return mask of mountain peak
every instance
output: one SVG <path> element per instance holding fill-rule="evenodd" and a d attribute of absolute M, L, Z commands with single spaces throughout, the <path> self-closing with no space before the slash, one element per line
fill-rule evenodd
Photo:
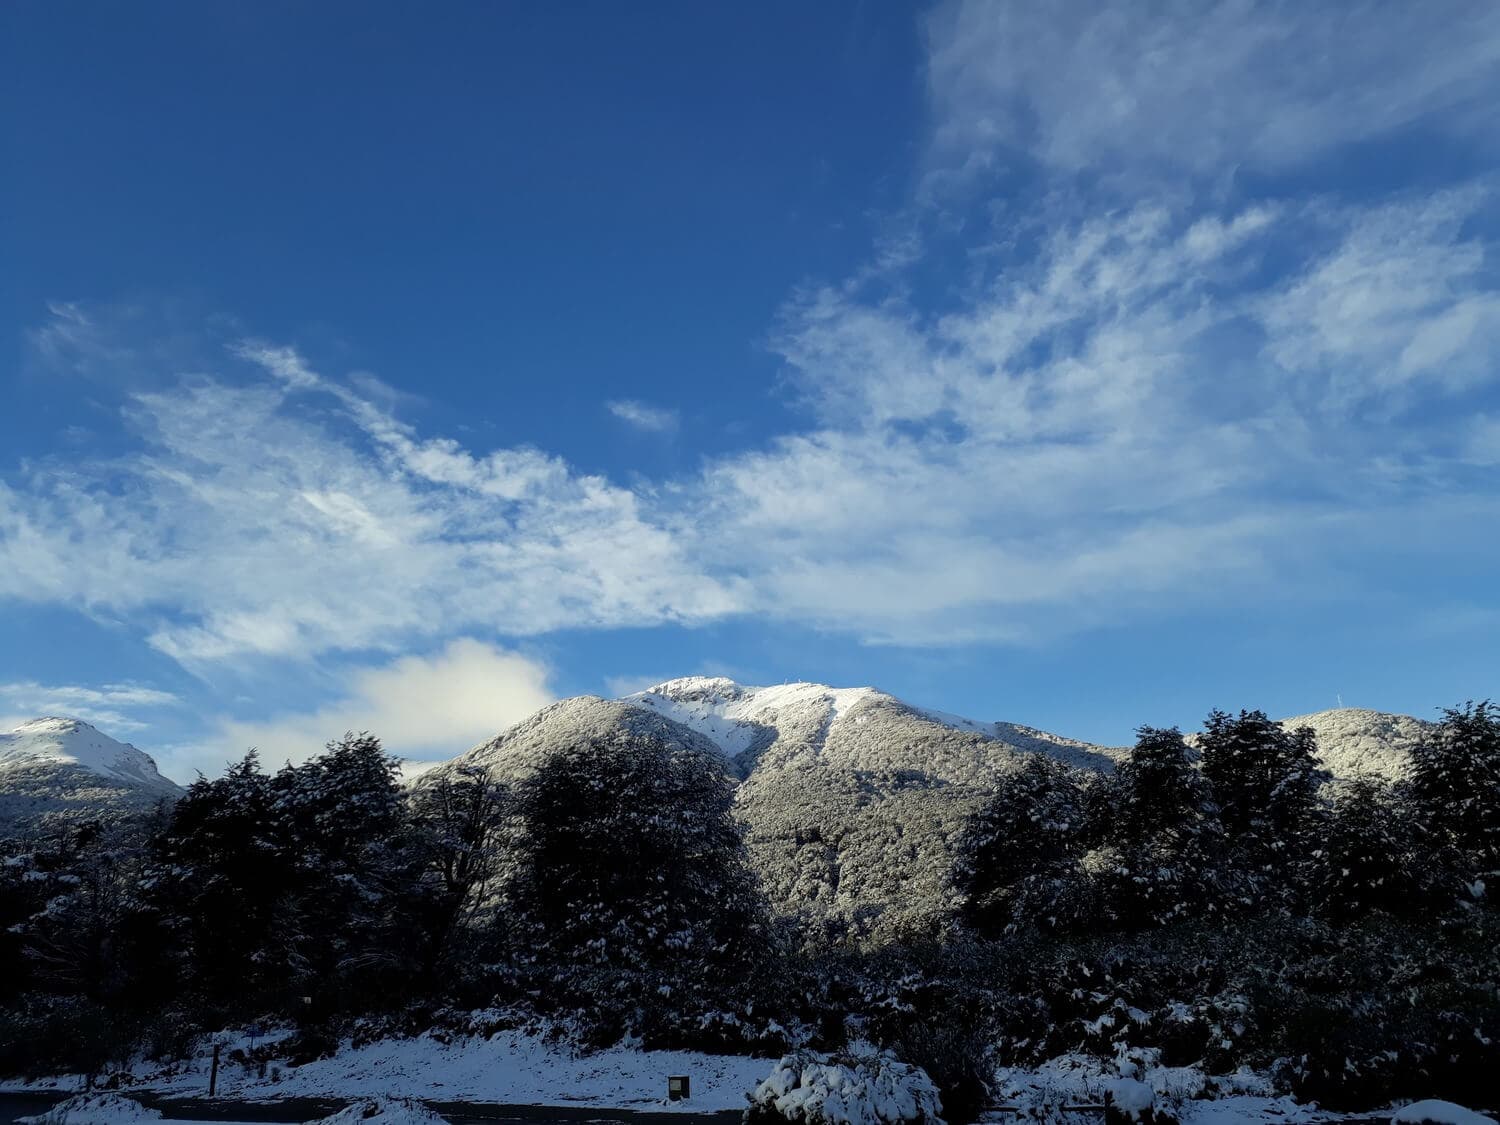
<path fill-rule="evenodd" d="M 1282 720 L 1285 728 L 1311 727 L 1317 739 L 1319 759 L 1338 777 L 1375 776 L 1392 782 L 1403 778 L 1409 769 L 1412 751 L 1433 728 L 1433 724 L 1407 715 L 1346 706 Z"/>
<path fill-rule="evenodd" d="M 149 755 L 130 744 L 117 741 L 83 720 L 65 716 L 47 716 L 31 720 L 0 736 L 0 772 L 27 767 L 76 767 L 118 784 L 169 794 L 180 792 L 179 787 L 160 773 L 155 762 Z"/>
<path fill-rule="evenodd" d="M 670 679 L 624 698 L 633 699 L 639 696 L 657 696 L 683 702 L 699 700 L 715 700 L 732 701 L 742 698 L 749 689 L 733 680 L 723 676 L 688 676 Z"/>

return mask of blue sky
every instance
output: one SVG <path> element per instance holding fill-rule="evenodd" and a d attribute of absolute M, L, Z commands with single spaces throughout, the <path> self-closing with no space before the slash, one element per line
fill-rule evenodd
<path fill-rule="evenodd" d="M 412 758 L 447 757 L 551 698 L 585 691 L 614 694 L 682 673 L 874 685 L 931 707 L 1118 743 L 1139 723 L 1195 725 L 1212 705 L 1297 714 L 1343 703 L 1416 713 L 1495 691 L 1500 610 L 1500 286 L 1494 105 L 1500 94 L 1500 10 L 1491 4 L 887 4 L 56 4 L 24 1 L 0 11 L 0 335 L 0 722 L 62 710 L 140 744 L 180 778 L 257 744 L 273 759 L 304 756 L 347 727 L 370 727 Z"/>

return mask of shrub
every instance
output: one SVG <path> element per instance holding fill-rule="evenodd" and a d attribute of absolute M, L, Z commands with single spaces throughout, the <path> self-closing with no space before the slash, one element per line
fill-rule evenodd
<path fill-rule="evenodd" d="M 893 1045 L 896 1054 L 924 1070 L 938 1087 L 948 1121 L 960 1125 L 976 1120 L 989 1104 L 996 1067 L 996 1049 L 987 1026 L 955 1016 L 947 1019 L 915 1021 L 902 1028 Z"/>
<path fill-rule="evenodd" d="M 919 1067 L 898 1060 L 890 1053 L 837 1057 L 806 1051 L 784 1056 L 750 1095 L 751 1104 L 745 1115 L 745 1125 L 773 1125 L 782 1121 L 806 1125 L 866 1125 L 870 1123 L 926 1125 L 943 1125 L 941 1097 L 931 1078 Z"/>

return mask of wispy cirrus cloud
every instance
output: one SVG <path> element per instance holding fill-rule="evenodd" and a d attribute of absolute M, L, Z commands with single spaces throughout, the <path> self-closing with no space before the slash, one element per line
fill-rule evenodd
<path fill-rule="evenodd" d="M 1497 279 L 1488 266 L 1486 193 L 1461 191 L 1368 207 L 1260 202 L 1217 213 L 1151 203 L 1056 224 L 1025 259 L 997 259 L 963 297 L 938 308 L 890 298 L 877 282 L 810 289 L 787 312 L 777 341 L 808 425 L 646 491 L 629 489 L 531 448 L 472 451 L 452 438 L 425 435 L 351 384 L 323 376 L 292 348 L 240 342 L 233 351 L 262 376 L 198 378 L 132 398 L 126 412 L 142 445 L 126 459 L 33 466 L 20 486 L 0 487 L 0 592 L 143 622 L 155 647 L 189 665 L 401 646 L 475 630 L 512 635 L 759 615 L 899 644 L 1024 639 L 1234 598 L 1316 596 L 1382 526 L 1450 515 L 1456 526 L 1496 507 L 1496 489 L 1472 476 L 1491 444 L 1474 404 L 1493 398 Z"/>
<path fill-rule="evenodd" d="M 1367 208 L 1254 204 L 1222 216 L 1152 203 L 1055 225 L 1034 257 L 999 262 L 968 298 L 938 312 L 843 285 L 810 292 L 790 313 L 779 346 L 819 424 L 760 451 L 716 461 L 706 478 L 718 561 L 749 557 L 757 604 L 795 619 L 902 643 L 1038 636 L 1165 609 L 1176 613 L 1253 593 L 1257 600 L 1325 595 L 1360 548 L 1418 517 L 1459 522 L 1500 508 L 1500 491 L 1475 482 L 1462 463 L 1485 439 L 1464 437 L 1475 395 L 1494 395 L 1495 274 L 1482 266 L 1489 246 L 1462 230 L 1489 203 L 1483 193 L 1461 192 Z"/>
<path fill-rule="evenodd" d="M 1413 383 L 1432 381 L 1457 390 L 1494 377 L 1500 346 L 1500 291 L 1489 249 L 1481 238 L 1463 232 L 1465 223 L 1485 208 L 1484 192 L 1457 189 L 1412 202 L 1382 205 L 1337 217 L 1342 236 L 1336 245 L 1295 277 L 1268 292 L 1257 311 L 1267 333 L 1267 351 L 1286 371 L 1326 377 L 1330 392 L 1348 400 L 1410 390 Z"/>
<path fill-rule="evenodd" d="M 0 726 L 0 730 L 8 730 L 21 722 L 48 715 L 68 716 L 103 725 L 115 731 L 143 730 L 148 724 L 143 716 L 160 709 L 180 706 L 182 701 L 176 694 L 139 684 L 106 684 L 96 687 L 68 684 L 44 684 L 34 681 L 13 681 L 0 684 Z"/>
<path fill-rule="evenodd" d="M 0 595 L 128 618 L 188 666 L 428 643 L 468 632 L 511 635 L 760 616 L 898 644 L 1025 639 L 1201 606 L 1343 596 L 1383 581 L 1373 560 L 1432 573 L 1462 544 L 1470 560 L 1500 559 L 1482 533 L 1500 508 L 1495 429 L 1500 321 L 1497 215 L 1486 166 L 1444 185 L 1382 186 L 1317 172 L 1328 154 L 1419 130 L 1430 143 L 1460 138 L 1473 165 L 1495 158 L 1477 131 L 1500 84 L 1500 11 L 1461 1 L 1432 12 L 1390 3 L 1341 8 L 1249 3 L 1118 8 L 954 2 L 938 7 L 928 26 L 932 174 L 948 174 L 969 197 L 887 234 L 866 269 L 801 289 L 774 334 L 798 422 L 762 445 L 713 456 L 702 470 L 631 488 L 533 448 L 475 449 L 402 419 L 398 399 L 354 378 L 329 377 L 289 346 L 246 340 L 195 367 L 209 376 L 155 381 L 126 408 L 137 449 L 116 460 L 36 463 L 0 489 Z M 153 348 L 112 341 L 86 309 L 68 304 L 33 339 L 51 362 L 149 361 Z M 659 434 L 681 427 L 676 412 L 625 398 L 604 405 L 625 424 Z"/>
<path fill-rule="evenodd" d="M 257 380 L 227 373 L 132 396 L 124 412 L 140 446 L 124 458 L 31 465 L 17 485 L 0 484 L 0 596 L 65 605 L 145 623 L 153 646 L 190 666 L 250 656 L 305 657 L 324 651 L 388 648 L 473 628 L 524 635 L 570 626 L 601 627 L 711 618 L 740 608 L 733 578 L 710 579 L 695 569 L 671 534 L 646 517 L 636 494 L 533 449 L 499 449 L 477 457 L 449 439 L 425 439 L 348 385 L 323 379 L 292 350 L 252 343 L 236 346 L 237 354 L 271 376 Z"/>
<path fill-rule="evenodd" d="M 935 148 L 946 165 L 991 166 L 1019 153 L 1064 172 L 1135 173 L 1163 167 L 1217 176 L 1241 166 L 1262 171 L 1291 168 L 1340 147 L 1415 126 L 1494 151 L 1489 109 L 1500 83 L 1500 10 L 1483 0 L 1448 0 L 1428 7 L 1381 0 L 1331 6 L 1264 0 L 1105 5 L 1076 0 L 1050 4 L 950 0 L 928 18 L 928 87 L 935 119 Z"/>
<path fill-rule="evenodd" d="M 676 410 L 652 406 L 636 399 L 620 399 L 607 401 L 604 406 L 616 418 L 632 427 L 645 432 L 662 434 L 674 432 L 680 424 L 680 415 Z"/>

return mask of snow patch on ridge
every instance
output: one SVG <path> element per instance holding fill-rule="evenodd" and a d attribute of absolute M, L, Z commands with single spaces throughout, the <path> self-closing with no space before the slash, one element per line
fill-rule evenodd
<path fill-rule="evenodd" d="M 873 688 L 833 688 L 826 685 L 802 682 L 762 687 L 745 686 L 725 677 L 700 677 L 670 679 L 647 690 L 623 697 L 621 702 L 648 709 L 697 732 L 716 744 L 731 759 L 749 750 L 762 737 L 766 721 L 785 708 L 809 705 L 826 707 L 829 725 L 862 701 L 884 695 Z"/>
<path fill-rule="evenodd" d="M 799 712 L 804 715 L 822 713 L 822 731 L 813 742 L 820 750 L 826 743 L 832 726 L 848 717 L 857 724 L 866 721 L 865 712 L 849 715 L 864 703 L 882 704 L 919 720 L 1000 743 L 1020 752 L 1042 753 L 1074 765 L 1097 769 L 1121 758 L 1126 751 L 1098 746 L 1010 722 L 983 722 L 947 712 L 915 707 L 873 687 L 837 688 L 809 681 L 762 687 L 745 686 L 725 677 L 699 677 L 671 679 L 647 690 L 623 697 L 620 702 L 652 711 L 692 729 L 714 743 L 732 760 L 754 749 L 763 749 L 788 714 Z"/>

